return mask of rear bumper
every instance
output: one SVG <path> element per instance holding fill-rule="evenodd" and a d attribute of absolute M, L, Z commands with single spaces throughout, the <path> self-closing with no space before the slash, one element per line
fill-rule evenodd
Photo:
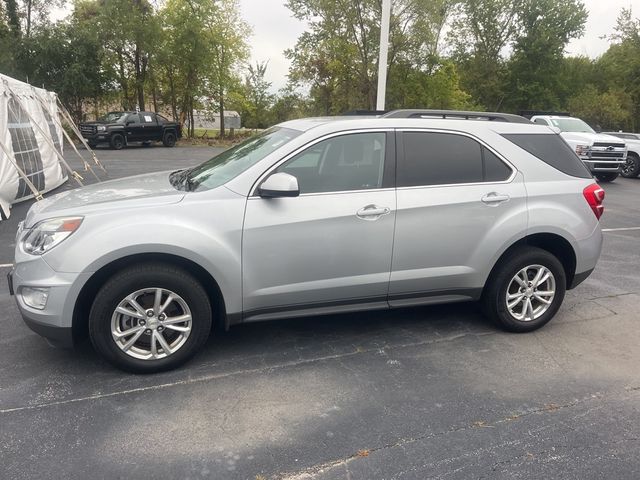
<path fill-rule="evenodd" d="M 584 272 L 575 274 L 571 283 L 568 287 L 569 291 L 570 290 L 575 288 L 583 282 L 590 276 L 594 269 L 591 269 Z"/>

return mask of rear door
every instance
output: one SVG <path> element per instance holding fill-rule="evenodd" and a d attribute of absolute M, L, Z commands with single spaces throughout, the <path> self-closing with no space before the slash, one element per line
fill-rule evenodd
<path fill-rule="evenodd" d="M 301 195 L 290 198 L 262 198 L 254 194 L 247 201 L 243 238 L 243 306 L 246 318 L 267 318 L 274 314 L 280 317 L 288 311 L 298 314 L 304 312 L 343 311 L 350 308 L 386 308 L 395 218 L 395 192 L 393 185 L 395 162 L 395 137 L 392 131 L 367 131 L 333 136 L 321 140 L 288 159 L 273 171 L 289 173 L 298 179 Z"/>
<path fill-rule="evenodd" d="M 142 112 L 139 114 L 142 127 L 142 139 L 148 141 L 161 140 L 162 136 L 162 125 L 158 122 L 156 114 L 151 112 Z"/>
<path fill-rule="evenodd" d="M 433 302 L 441 299 L 460 300 L 477 298 L 500 249 L 527 229 L 526 193 L 521 174 L 494 151 L 475 138 L 462 133 L 412 130 L 398 132 L 397 189 L 397 210 L 389 301 L 392 306 Z"/>

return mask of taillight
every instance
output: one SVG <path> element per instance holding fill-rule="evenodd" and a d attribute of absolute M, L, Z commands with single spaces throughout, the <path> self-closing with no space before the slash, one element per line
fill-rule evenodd
<path fill-rule="evenodd" d="M 583 194 L 587 202 L 591 208 L 597 218 L 600 219 L 604 211 L 603 201 L 605 197 L 605 191 L 597 184 L 595 183 L 588 186 L 583 190 Z"/>

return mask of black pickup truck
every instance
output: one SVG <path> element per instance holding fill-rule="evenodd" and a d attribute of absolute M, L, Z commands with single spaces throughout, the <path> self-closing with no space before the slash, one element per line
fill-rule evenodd
<path fill-rule="evenodd" d="M 142 142 L 145 146 L 155 141 L 161 141 L 165 147 L 173 147 L 182 134 L 180 124 L 170 121 L 161 115 L 151 112 L 132 112 L 121 111 L 117 112 L 110 112 L 96 121 L 80 123 L 80 130 L 90 147 L 94 149 L 97 144 L 106 143 L 112 148 L 118 150 L 133 142 Z"/>

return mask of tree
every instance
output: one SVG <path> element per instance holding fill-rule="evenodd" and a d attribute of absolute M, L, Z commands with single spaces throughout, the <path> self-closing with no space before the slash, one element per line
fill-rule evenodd
<path fill-rule="evenodd" d="M 461 83 L 484 108 L 491 110 L 500 110 L 506 94 L 504 86 L 506 74 L 505 58 L 506 48 L 515 38 L 519 12 L 522 7 L 522 0 L 462 0 L 456 7 L 449 36 L 453 49 L 453 58 L 457 61 L 462 78 Z"/>
<path fill-rule="evenodd" d="M 245 62 L 249 55 L 247 40 L 251 31 L 249 26 L 240 16 L 240 8 L 238 0 L 218 0 L 218 11 L 214 22 L 209 24 L 209 31 L 212 50 L 212 67 L 207 77 L 208 82 L 217 96 L 220 119 L 220 138 L 225 136 L 224 112 L 225 108 L 225 96 L 239 66 Z"/>
<path fill-rule="evenodd" d="M 296 17 L 307 22 L 310 28 L 300 36 L 294 48 L 286 51 L 286 55 L 292 60 L 289 76 L 290 80 L 296 84 L 308 86 L 314 110 L 321 114 L 336 114 L 355 109 L 374 109 L 376 102 L 377 75 L 381 6 L 379 0 L 289 0 L 286 4 Z M 403 87 L 397 83 L 414 70 L 429 74 L 440 66 L 438 55 L 439 45 L 444 24 L 454 2 L 447 0 L 395 0 L 391 6 L 388 95 L 392 97 L 394 89 Z M 403 98 L 400 93 L 394 98 Z"/>
<path fill-rule="evenodd" d="M 269 91 L 272 84 L 265 80 L 265 76 L 268 62 L 258 62 L 254 65 L 249 65 L 245 76 L 244 85 L 245 107 L 241 113 L 245 127 L 250 128 L 266 128 L 271 122 L 269 112 L 274 100 L 274 96 Z"/>
<path fill-rule="evenodd" d="M 560 103 L 558 93 L 560 89 L 559 82 L 564 48 L 571 39 L 582 35 L 587 16 L 587 12 L 582 2 L 578 0 L 523 0 L 518 12 L 517 31 L 513 46 L 513 55 L 508 64 L 508 80 L 507 87 L 510 94 L 504 103 L 512 110 L 529 109 L 539 109 L 543 110 L 558 108 Z"/>
<path fill-rule="evenodd" d="M 640 130 L 640 81 L 637 81 L 640 77 L 640 18 L 634 18 L 631 9 L 622 9 L 618 17 L 615 31 L 609 38 L 612 44 L 605 54 L 598 60 L 597 67 L 607 79 L 612 88 L 625 92 L 631 98 L 631 116 L 627 124 L 628 128 L 634 131 Z"/>

